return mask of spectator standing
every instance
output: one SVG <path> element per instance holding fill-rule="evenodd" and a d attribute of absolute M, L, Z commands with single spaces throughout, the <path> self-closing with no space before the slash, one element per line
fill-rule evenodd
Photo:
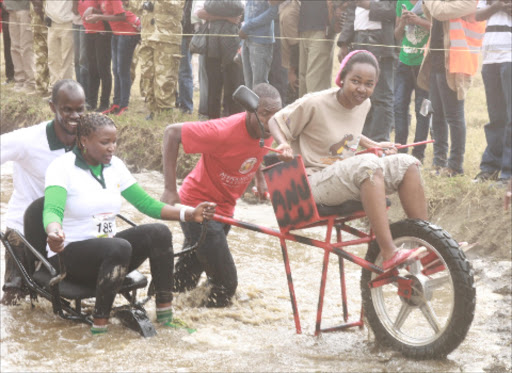
<path fill-rule="evenodd" d="M 113 33 L 111 45 L 112 64 L 112 68 L 114 79 L 114 92 L 113 105 L 102 113 L 107 114 L 122 115 L 128 108 L 132 81 L 130 72 L 134 51 L 136 46 L 140 40 L 141 23 L 139 18 L 133 13 L 124 9 L 122 0 L 99 0 L 100 10 L 93 8 L 90 9 L 93 14 L 85 13 L 84 21 L 91 23 L 95 23 L 99 21 L 108 21 Z"/>
<path fill-rule="evenodd" d="M 73 0 L 73 34 L 74 56 L 75 73 L 76 79 L 82 86 L 86 95 L 86 101 L 89 96 L 89 65 L 87 55 L 85 36 L 85 29 L 80 15 L 78 9 L 78 7 L 80 0 Z M 87 100 L 87 109 L 91 109 L 91 108 Z"/>
<path fill-rule="evenodd" d="M 278 5 L 270 5 L 268 1 L 254 0 L 247 0 L 245 6 L 244 17 L 244 21 L 239 33 L 240 38 L 243 39 L 242 48 L 242 54 L 243 70 L 245 85 L 250 88 L 260 83 L 268 83 L 268 77 L 272 60 L 274 37 L 274 20 L 278 14 Z"/>
<path fill-rule="evenodd" d="M 337 43 L 340 48 L 338 56 L 340 62 L 348 54 L 350 44 L 354 45 L 354 49 L 362 49 L 370 51 L 378 58 L 381 71 L 380 77 L 371 99 L 372 107 L 366 119 L 363 134 L 375 141 L 389 141 L 391 129 L 394 122 L 394 100 L 393 96 L 394 86 L 394 67 L 396 55 L 394 34 L 396 14 L 396 1 L 361 0 L 351 2 L 347 10 L 345 21 Z"/>
<path fill-rule="evenodd" d="M 427 139 L 429 130 L 429 117 L 421 115 L 420 111 L 423 100 L 428 98 L 428 92 L 418 87 L 416 82 L 423 56 L 423 49 L 429 38 L 430 22 L 425 19 L 422 8 L 422 0 L 399 0 L 396 9 L 397 17 L 395 35 L 396 40 L 401 42 L 401 48 L 395 76 L 394 103 L 395 129 L 395 143 L 406 144 L 408 140 L 408 132 L 410 121 L 409 109 L 412 91 L 415 95 L 416 130 L 414 142 L 419 142 Z M 411 154 L 423 162 L 426 144 L 414 148 Z M 407 154 L 407 148 L 398 150 Z"/>
<path fill-rule="evenodd" d="M 83 20 L 83 25 L 85 29 L 85 43 L 88 62 L 88 87 L 87 104 L 91 110 L 95 110 L 99 113 L 109 109 L 110 105 L 110 98 L 112 87 L 111 62 L 111 44 L 112 34 L 108 22 L 103 22 L 89 23 Z M 78 5 L 78 11 L 83 18 L 87 9 L 92 8 L 99 10 L 99 0 L 79 0 Z M 101 85 L 101 94 L 99 107 L 97 108 L 100 83 Z"/>
<path fill-rule="evenodd" d="M 31 28 L 26 26 L 31 23 L 30 10 L 30 0 L 4 0 L 4 9 L 9 12 L 9 33 L 11 44 L 11 56 L 14 68 L 14 76 L 15 84 L 14 89 L 19 92 L 30 94 L 35 93 L 35 87 L 33 45 L 33 36 Z"/>
<path fill-rule="evenodd" d="M 484 24 L 473 21 L 477 6 L 477 0 L 465 1 L 425 1 L 422 6 L 427 18 L 432 24 L 429 43 L 418 77 L 418 85 L 422 88 L 428 90 L 433 109 L 432 125 L 434 140 L 434 157 L 433 164 L 436 173 L 450 177 L 464 174 L 463 166 L 466 138 L 466 127 L 464 109 L 465 96 L 472 82 L 472 78 L 478 69 L 479 49 L 484 31 Z M 450 135 L 451 147 L 448 146 L 448 132 Z M 449 159 L 447 156 L 450 148 Z"/>
<path fill-rule="evenodd" d="M 75 16 L 73 12 L 73 0 L 60 0 L 62 1 L 47 0 L 45 6 L 46 20 L 48 28 L 48 64 L 50 76 L 50 86 L 53 86 L 58 80 L 65 79 L 72 79 L 74 74 L 74 56 L 73 33 L 73 20 Z"/>
<path fill-rule="evenodd" d="M 478 5 L 479 9 L 476 14 L 476 21 L 488 20 L 483 45 L 483 59 L 482 76 L 486 94 L 489 122 L 484 128 L 487 142 L 487 146 L 482 156 L 480 167 L 480 173 L 476 176 L 476 180 L 493 180 L 500 179 L 505 183 L 511 178 L 512 166 L 512 48 L 512 20 L 511 16 L 512 6 L 511 1 L 480 1 Z"/>
<path fill-rule="evenodd" d="M 193 113 L 193 76 L 191 58 L 189 47 L 191 37 L 190 35 L 194 33 L 194 26 L 191 19 L 193 0 L 185 0 L 185 4 L 183 10 L 183 15 L 181 23 L 182 24 L 183 34 L 181 44 L 181 54 L 182 56 L 179 64 L 178 79 L 178 90 L 177 101 L 179 109 L 184 113 L 189 114 Z"/>
<path fill-rule="evenodd" d="M 242 68 L 233 60 L 240 46 L 240 39 L 236 37 L 214 36 L 217 35 L 229 35 L 238 36 L 240 19 L 244 9 L 242 2 L 239 0 L 207 0 L 204 5 L 204 8 L 197 11 L 198 17 L 209 22 L 209 34 L 207 51 L 205 57 L 205 62 L 208 79 L 208 115 L 209 119 L 221 118 L 221 112 L 225 117 L 242 111 L 242 109 L 232 98 L 233 93 L 243 81 L 243 75 Z M 221 105 L 222 91 L 224 96 L 224 106 L 222 112 Z"/>
<path fill-rule="evenodd" d="M 48 63 L 48 28 L 45 23 L 45 0 L 31 0 L 32 6 L 31 10 L 33 37 L 33 47 L 35 58 L 35 79 L 36 91 L 45 98 L 50 98 L 49 86 L 50 78 Z"/>
<path fill-rule="evenodd" d="M 176 98 L 176 91 L 178 80 L 178 72 L 181 55 L 181 36 L 182 30 L 181 21 L 183 14 L 183 1 L 154 0 L 143 2 L 142 25 L 142 41 L 139 53 L 141 64 L 141 84 L 150 113 L 147 119 L 152 119 L 154 113 L 173 109 Z"/>
<path fill-rule="evenodd" d="M 199 102 L 198 112 L 200 117 L 208 118 L 208 78 L 206 70 L 206 58 L 204 54 L 200 54 L 198 57 L 198 78 L 200 95 Z M 194 33 L 198 30 L 201 24 L 206 21 L 200 19 L 197 15 L 198 11 L 204 8 L 204 0 L 193 0 L 192 7 L 191 17 L 191 21 L 194 26 Z"/>
<path fill-rule="evenodd" d="M 288 81 L 288 89 L 287 100 L 282 103 L 290 103 L 294 101 L 298 98 L 298 94 L 299 82 L 298 78 L 299 74 L 299 32 L 298 28 L 300 12 L 300 0 L 286 0 L 279 5 L 279 20 L 281 40 L 281 56 L 282 66 L 287 69 Z"/>
<path fill-rule="evenodd" d="M 269 83 L 276 88 L 279 92 L 281 96 L 281 100 L 284 104 L 287 102 L 288 90 L 288 82 L 287 69 L 283 67 L 282 58 L 282 48 L 280 40 L 279 41 L 281 35 L 280 26 L 279 14 L 278 13 L 274 19 L 274 33 L 276 40 L 273 44 L 272 61 L 269 73 Z M 280 1 L 275 3 L 279 5 Z"/>
<path fill-rule="evenodd" d="M 9 15 L 8 11 L 4 8 L 3 0 L 0 0 L 0 12 L 1 16 L 0 27 L 0 33 L 2 33 L 4 48 L 5 74 L 6 80 L 3 84 L 7 84 L 14 83 L 14 66 L 12 61 L 11 52 L 11 45 L 8 25 L 9 19 Z"/>
<path fill-rule="evenodd" d="M 302 0 L 300 10 L 298 27 L 300 40 L 299 45 L 299 98 L 307 93 L 319 91 L 327 89 L 331 87 L 333 63 L 333 46 L 334 30 L 330 27 L 329 10 L 330 0 Z"/>

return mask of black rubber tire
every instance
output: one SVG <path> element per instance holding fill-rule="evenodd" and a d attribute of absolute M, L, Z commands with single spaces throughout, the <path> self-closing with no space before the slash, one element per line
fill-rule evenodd
<path fill-rule="evenodd" d="M 374 333 L 377 342 L 401 352 L 405 356 L 415 359 L 431 359 L 444 357 L 457 348 L 465 338 L 474 317 L 476 301 L 476 293 L 472 268 L 464 253 L 450 235 L 441 228 L 426 221 L 407 219 L 390 225 L 391 230 L 394 241 L 400 238 L 410 237 L 422 240 L 435 248 L 444 261 L 452 280 L 453 298 L 453 309 L 450 318 L 446 320 L 445 327 L 435 339 L 424 344 L 417 344 L 407 343 L 395 337 L 388 329 L 390 325 L 384 323 L 380 320 L 372 298 L 372 291 L 368 284 L 372 277 L 372 272 L 363 269 L 361 280 L 362 299 L 364 311 L 367 321 Z M 365 259 L 374 264 L 380 255 L 378 244 L 374 241 L 370 245 Z M 398 295 L 397 302 L 401 302 Z"/>

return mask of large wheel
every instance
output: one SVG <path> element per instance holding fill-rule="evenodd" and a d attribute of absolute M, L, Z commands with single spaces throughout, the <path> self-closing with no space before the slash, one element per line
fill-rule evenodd
<path fill-rule="evenodd" d="M 391 231 L 396 246 L 410 249 L 424 246 L 429 254 L 422 254 L 419 259 L 399 270 L 399 275 L 412 280 L 412 294 L 408 297 L 398 294 L 399 287 L 396 282 L 371 289 L 368 283 L 378 275 L 363 268 L 361 283 L 363 305 L 366 318 L 375 335 L 377 341 L 385 345 L 402 352 L 405 356 L 417 359 L 426 359 L 444 357 L 455 349 L 464 339 L 473 320 L 475 308 L 475 288 L 472 268 L 459 246 L 446 231 L 425 221 L 408 219 L 392 224 Z M 378 244 L 374 241 L 370 246 L 365 259 L 380 266 L 382 261 Z"/>

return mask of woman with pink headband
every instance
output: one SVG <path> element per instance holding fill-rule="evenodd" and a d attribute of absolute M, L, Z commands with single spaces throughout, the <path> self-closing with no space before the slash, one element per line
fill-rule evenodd
<path fill-rule="evenodd" d="M 349 200 L 361 200 L 380 248 L 383 262 L 382 267 L 386 270 L 407 261 L 418 249 L 408 250 L 396 248 L 390 231 L 386 207 L 386 195 L 394 192 L 398 192 L 401 203 L 408 218 L 427 220 L 427 207 L 417 159 L 407 154 L 398 154 L 394 144 L 389 142 L 376 143 L 362 134 L 362 130 L 371 105 L 370 98 L 377 83 L 380 71 L 378 61 L 372 53 L 364 50 L 356 50 L 347 55 L 342 62 L 336 81 L 338 87 L 307 95 L 278 112 L 269 123 L 270 130 L 282 153 L 278 157 L 285 162 L 293 159 L 295 153 L 302 155 L 315 201 L 319 204 L 335 206 Z M 366 148 L 381 148 L 377 155 L 372 153 L 355 156 L 358 146 Z"/>

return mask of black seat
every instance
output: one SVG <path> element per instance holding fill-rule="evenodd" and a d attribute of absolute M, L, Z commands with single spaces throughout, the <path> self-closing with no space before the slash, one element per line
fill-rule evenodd
<path fill-rule="evenodd" d="M 42 215 L 44 204 L 44 196 L 32 202 L 24 214 L 24 235 L 28 242 L 42 255 L 47 258 L 46 246 L 47 240 L 47 235 L 42 223 Z M 95 288 L 85 285 L 73 282 L 66 278 L 59 283 L 59 291 L 61 296 L 67 299 L 83 299 L 95 297 Z M 119 292 L 127 292 L 147 286 L 147 278 L 138 271 L 134 270 L 127 275 Z M 52 277 L 48 270 L 43 265 L 41 268 L 33 274 L 33 278 L 38 285 L 49 291 L 51 288 L 49 283 Z"/>
<path fill-rule="evenodd" d="M 364 211 L 363 207 L 362 202 L 354 200 L 350 200 L 345 202 L 340 205 L 332 206 L 328 206 L 321 204 L 316 204 L 319 215 L 323 217 L 335 215 L 340 216 L 347 216 L 359 211 Z M 387 207 L 391 206 L 391 201 L 386 198 L 386 205 Z"/>

